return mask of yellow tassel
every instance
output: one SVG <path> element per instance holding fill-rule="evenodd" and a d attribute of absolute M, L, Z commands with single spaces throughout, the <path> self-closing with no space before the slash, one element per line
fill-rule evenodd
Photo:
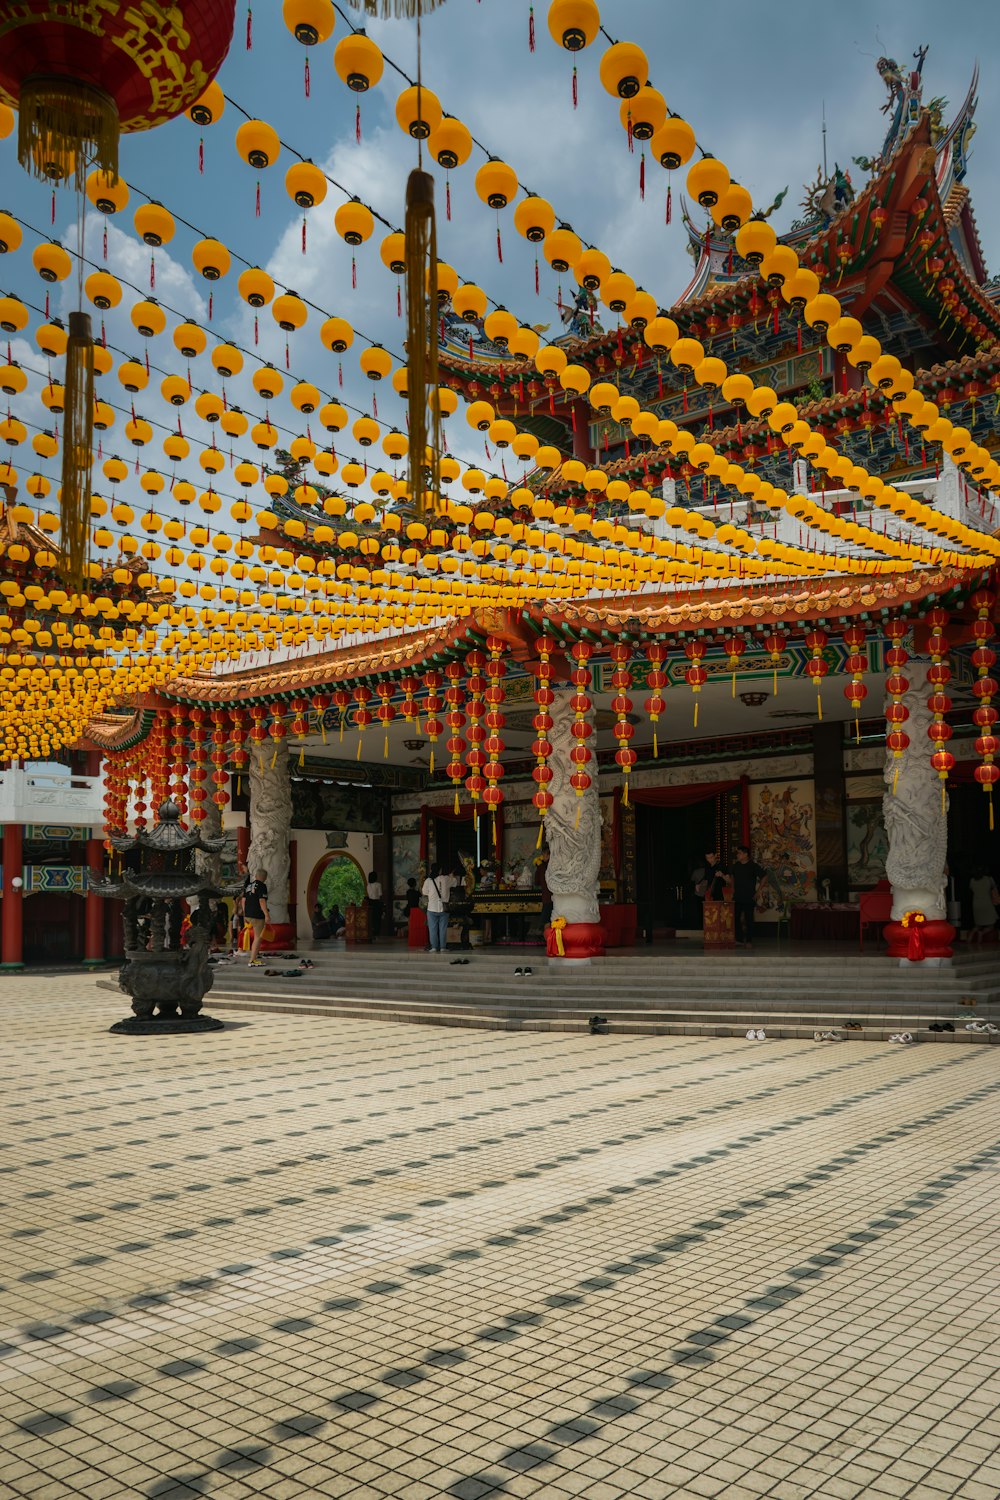
<path fill-rule="evenodd" d="M 238 773 L 236 787 L 237 795 L 241 795 L 242 787 L 242 781 L 241 774 Z"/>
<path fill-rule="evenodd" d="M 298 765 L 300 769 L 304 766 L 304 746 L 300 746 L 298 761 Z"/>
<path fill-rule="evenodd" d="M 855 725 L 856 729 L 856 733 L 855 738 L 857 744 L 860 744 L 860 722 L 858 717 L 856 715 Z"/>
<path fill-rule="evenodd" d="M 276 765 L 277 754 L 277 750 L 275 745 L 270 764 L 270 768 L 274 769 Z"/>
<path fill-rule="evenodd" d="M 259 752 L 259 768 L 262 774 L 265 768 L 262 752 Z"/>
<path fill-rule="evenodd" d="M 622 806 L 629 807 L 629 783 L 627 779 L 625 779 L 622 800 Z"/>
<path fill-rule="evenodd" d="M 817 691 L 817 704 L 818 720 L 823 721 L 822 701 L 820 693 Z"/>
<path fill-rule="evenodd" d="M 944 780 L 941 781 L 941 811 L 943 817 L 946 813 L 946 784 Z"/>
<path fill-rule="evenodd" d="M 577 828 L 579 827 L 581 810 L 580 801 L 578 800 L 577 806 L 576 817 L 574 827 Z M 578 794 L 579 799 L 580 794 Z"/>
<path fill-rule="evenodd" d="M 71 312 L 65 362 L 64 417 L 60 505 L 61 547 L 64 579 L 74 589 L 82 593 L 85 585 L 89 549 L 93 437 L 94 387 L 94 356 L 90 317 L 84 312 Z"/>
<path fill-rule="evenodd" d="M 320 726 L 322 743 L 325 745 L 327 742 L 327 738 L 323 716 L 321 714 L 319 721 Z"/>
<path fill-rule="evenodd" d="M 359 762 L 361 758 L 361 752 L 363 736 L 359 735 L 356 758 Z"/>
<path fill-rule="evenodd" d="M 74 180 L 77 192 L 84 192 L 89 167 L 94 166 L 106 172 L 115 184 L 118 180 L 119 115 L 114 99 L 103 90 L 69 77 L 36 76 L 26 80 L 20 89 L 18 132 L 18 159 L 25 171 L 46 182 Z"/>
<path fill-rule="evenodd" d="M 895 797 L 897 789 L 899 772 L 898 760 L 894 770 L 894 774 L 892 788 L 892 793 Z"/>
<path fill-rule="evenodd" d="M 777 669 L 776 664 L 773 670 L 773 695 L 777 697 L 778 686 Z"/>
<path fill-rule="evenodd" d="M 341 743 L 343 741 L 345 716 L 342 712 L 340 721 L 339 732 L 339 739 Z"/>
<path fill-rule="evenodd" d="M 654 758 L 658 758 L 658 745 L 656 728 L 654 726 L 653 735 L 653 754 Z"/>
<path fill-rule="evenodd" d="M 536 850 L 542 847 L 544 831 L 544 814 L 541 813 L 539 823 L 538 834 L 536 842 Z"/>
<path fill-rule="evenodd" d="M 454 812 L 456 816 L 460 813 L 459 793 L 456 785 L 454 801 Z"/>
<path fill-rule="evenodd" d="M 435 768 L 435 754 L 433 745 L 430 750 L 429 765 L 429 774 L 433 775 Z"/>
<path fill-rule="evenodd" d="M 988 783 L 989 811 L 989 827 L 990 831 L 994 831 L 994 811 L 992 795 L 992 787 Z"/>
<path fill-rule="evenodd" d="M 696 696 L 694 704 L 693 725 L 694 729 L 698 727 L 699 713 L 699 701 Z"/>
<path fill-rule="evenodd" d="M 383 758 L 387 758 L 388 754 L 388 735 L 386 730 L 384 741 L 384 745 Z"/>
<path fill-rule="evenodd" d="M 405 224 L 405 268 L 407 319 L 406 342 L 408 360 L 409 486 L 411 500 L 420 514 L 425 508 L 424 495 L 428 492 L 436 499 L 440 492 L 441 425 L 438 404 L 427 399 L 438 387 L 438 319 L 437 256 L 433 177 L 420 170 L 414 170 L 407 180 Z M 429 8 L 423 0 L 417 0 L 415 11 Z"/>
<path fill-rule="evenodd" d="M 731 695 L 733 699 L 735 699 L 736 693 L 736 673 L 734 669 L 732 676 L 732 684 Z"/>
<path fill-rule="evenodd" d="M 498 842 L 496 822 L 495 816 L 494 815 L 492 826 L 492 843 L 494 848 L 496 848 Z"/>

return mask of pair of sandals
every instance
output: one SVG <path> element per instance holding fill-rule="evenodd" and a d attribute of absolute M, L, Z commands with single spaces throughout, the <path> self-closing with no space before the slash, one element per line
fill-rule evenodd
<path fill-rule="evenodd" d="M 529 966 L 518 966 L 514 971 L 514 977 L 528 977 L 533 975 L 533 969 Z"/>
<path fill-rule="evenodd" d="M 766 1034 L 764 1030 L 751 1028 L 745 1033 L 745 1039 L 749 1041 L 758 1041 L 766 1039 Z"/>
<path fill-rule="evenodd" d="M 450 966 L 464 966 L 469 964 L 470 960 L 467 958 L 457 958 L 450 960 Z"/>
<path fill-rule="evenodd" d="M 288 970 L 268 969 L 264 971 L 266 977 L 273 977 L 288 978 L 301 977 L 306 971 L 302 967 Z"/>
<path fill-rule="evenodd" d="M 954 1032 L 955 1028 L 953 1024 L 949 1021 L 942 1022 L 934 1022 L 930 1023 L 928 1029 L 932 1031 L 941 1032 Z M 980 1023 L 972 1023 L 973 1028 Z"/>

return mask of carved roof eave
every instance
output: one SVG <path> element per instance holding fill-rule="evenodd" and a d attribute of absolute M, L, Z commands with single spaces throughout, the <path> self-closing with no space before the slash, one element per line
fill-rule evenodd
<path fill-rule="evenodd" d="M 891 175 L 899 175 L 909 155 L 932 152 L 926 113 L 854 201 L 798 249 L 802 264 L 815 267 L 848 219 L 864 215 L 881 200 Z M 712 312 L 750 316 L 748 306 L 755 287 L 760 295 L 760 281 L 752 275 L 730 283 L 712 283 L 699 297 L 668 309 L 684 332 Z M 441 353 L 442 368 L 468 385 L 473 379 L 485 388 L 496 383 L 498 375 L 512 377 L 534 374 L 533 366 L 501 361 L 464 360 Z M 616 347 L 618 334 L 614 330 L 586 339 L 571 339 L 560 342 L 569 359 L 596 373 L 596 360 Z M 957 258 L 951 271 L 963 301 L 1000 328 L 998 310 Z M 928 159 L 924 189 L 945 241 L 949 235 L 948 220 L 937 190 L 933 162 Z M 621 334 L 626 351 L 637 337 L 625 328 Z M 848 287 L 856 280 L 863 266 L 849 273 Z M 937 314 L 939 324 L 946 318 L 943 304 Z M 838 290 L 828 273 L 828 290 Z M 877 247 L 880 236 L 872 244 Z"/>

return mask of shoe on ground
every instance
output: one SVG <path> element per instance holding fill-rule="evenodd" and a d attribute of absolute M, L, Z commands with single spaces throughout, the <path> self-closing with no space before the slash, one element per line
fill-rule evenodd
<path fill-rule="evenodd" d="M 756 1031 L 752 1028 L 746 1031 L 745 1036 L 746 1040 L 756 1040 Z"/>
<path fill-rule="evenodd" d="M 259 959 L 251 959 L 249 963 L 249 968 L 263 968 L 263 961 Z"/>
<path fill-rule="evenodd" d="M 533 969 L 529 966 L 525 966 L 521 972 L 523 977 L 533 976 Z"/>
<path fill-rule="evenodd" d="M 514 969 L 514 977 L 524 977 L 524 969 L 519 966 Z"/>
<path fill-rule="evenodd" d="M 755 1040 L 766 1040 L 766 1034 L 763 1029 L 757 1029 L 755 1035 Z"/>

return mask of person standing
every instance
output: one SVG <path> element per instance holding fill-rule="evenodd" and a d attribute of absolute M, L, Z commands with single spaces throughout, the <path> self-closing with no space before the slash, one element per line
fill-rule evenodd
<path fill-rule="evenodd" d="M 448 902 L 452 886 L 452 876 L 441 874 L 439 866 L 435 862 L 423 884 L 422 895 L 427 901 L 427 915 L 429 938 L 428 951 L 444 952 L 446 946 L 448 919 Z"/>
<path fill-rule="evenodd" d="M 733 896 L 736 943 L 748 949 L 753 946 L 755 912 L 758 883 L 766 872 L 752 860 L 750 846 L 740 845 L 730 873 L 733 890 Z"/>
<path fill-rule="evenodd" d="M 376 871 L 372 870 L 369 874 L 367 884 L 367 896 L 371 937 L 375 940 L 380 938 L 384 906 L 383 900 L 382 887 Z"/>
<path fill-rule="evenodd" d="M 262 967 L 259 951 L 266 924 L 269 920 L 267 900 L 266 870 L 262 868 L 256 872 L 255 877 L 245 885 L 243 898 L 244 916 L 250 923 L 253 935 L 250 951 L 250 967 Z"/>
<path fill-rule="evenodd" d="M 731 900 L 727 899 L 731 889 L 728 875 L 721 863 L 719 855 L 715 850 L 708 850 L 705 855 L 702 865 L 693 872 L 694 893 L 701 898 L 703 905 L 703 944 L 705 948 L 729 948 L 734 947 L 733 909 Z"/>

